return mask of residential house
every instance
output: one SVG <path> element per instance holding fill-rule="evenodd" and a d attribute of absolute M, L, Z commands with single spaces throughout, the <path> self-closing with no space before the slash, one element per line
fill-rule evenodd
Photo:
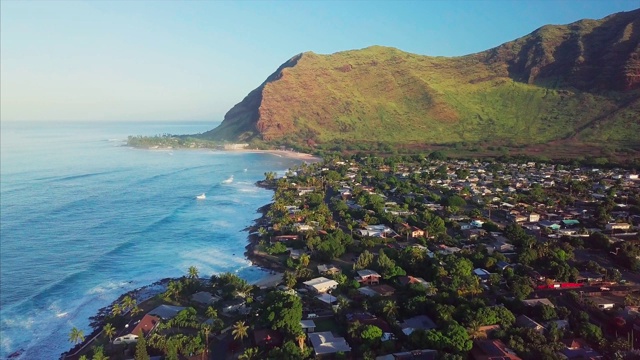
<path fill-rule="evenodd" d="M 540 214 L 534 213 L 536 212 L 532 212 L 528 214 L 528 222 L 536 222 L 540 221 Z"/>
<path fill-rule="evenodd" d="M 332 332 L 328 331 L 324 332 L 316 332 L 308 334 L 308 337 L 312 345 L 314 352 L 316 356 L 323 356 L 342 352 L 343 353 L 350 352 L 351 348 L 347 342 L 343 337 L 335 337 Z"/>
<path fill-rule="evenodd" d="M 536 331 L 541 332 L 544 330 L 544 326 L 538 323 L 532 319 L 525 315 L 521 315 L 516 318 L 516 325 L 520 327 L 524 327 L 532 329 Z"/>
<path fill-rule="evenodd" d="M 198 303 L 205 305 L 211 305 L 215 303 L 220 300 L 221 300 L 221 298 L 210 293 L 205 291 L 201 291 L 192 295 L 191 300 Z"/>
<path fill-rule="evenodd" d="M 239 297 L 237 298 L 226 301 L 222 303 L 222 312 L 225 314 L 229 314 L 233 312 L 246 312 L 248 308 L 245 307 L 246 303 L 246 301 L 242 298 Z"/>
<path fill-rule="evenodd" d="M 606 309 L 610 309 L 614 308 L 615 304 L 615 302 L 611 300 L 601 297 L 595 296 L 593 297 L 589 297 L 588 299 L 594 303 L 595 303 L 598 308 L 601 309 L 605 310 Z"/>
<path fill-rule="evenodd" d="M 534 307 L 540 305 L 544 305 L 549 306 L 553 308 L 556 308 L 553 304 L 549 299 L 545 298 L 539 298 L 535 299 L 532 299 L 522 300 L 522 304 L 529 307 Z"/>
<path fill-rule="evenodd" d="M 627 230 L 631 229 L 631 225 L 627 223 L 610 223 L 605 225 L 605 229 L 608 231 L 619 230 Z"/>
<path fill-rule="evenodd" d="M 418 330 L 432 330 L 437 327 L 435 323 L 426 315 L 419 315 L 408 319 L 400 323 L 400 327 L 402 328 L 402 332 L 406 335 L 410 335 L 413 331 Z"/>
<path fill-rule="evenodd" d="M 429 288 L 433 285 L 420 277 L 406 276 L 401 276 L 397 278 L 397 280 L 400 285 L 407 286 L 413 284 L 419 284 L 423 286 L 425 288 Z"/>
<path fill-rule="evenodd" d="M 473 270 L 474 275 L 476 275 L 482 282 L 486 282 L 489 278 L 491 274 L 491 273 L 484 269 L 480 268 L 477 268 Z"/>
<path fill-rule="evenodd" d="M 341 273 L 341 270 L 332 264 L 322 264 L 317 266 L 318 273 L 322 275 L 333 275 Z"/>
<path fill-rule="evenodd" d="M 159 317 L 163 320 L 169 320 L 173 318 L 181 311 L 187 308 L 185 307 L 176 306 L 168 305 L 163 304 L 155 308 L 147 313 L 149 315 L 155 315 Z"/>
<path fill-rule="evenodd" d="M 315 330 L 316 325 L 314 321 L 310 319 L 306 319 L 308 320 L 301 320 L 300 323 L 302 329 L 304 333 L 313 333 Z"/>
<path fill-rule="evenodd" d="M 471 357 L 475 360 L 522 360 L 511 349 L 507 348 L 505 344 L 500 340 L 496 339 L 489 339 L 487 340 L 478 340 L 474 341 L 474 345 L 471 351 Z"/>
<path fill-rule="evenodd" d="M 115 344 L 126 344 L 133 343 L 137 342 L 140 336 L 146 337 L 157 327 L 161 320 L 159 317 L 147 314 L 146 314 L 131 332 L 125 335 L 116 338 L 113 342 Z"/>
<path fill-rule="evenodd" d="M 378 285 L 380 281 L 381 275 L 380 275 L 375 271 L 367 269 L 362 269 L 364 270 L 358 270 L 355 279 L 362 284 L 371 285 Z"/>
<path fill-rule="evenodd" d="M 421 350 L 413 350 L 389 354 L 376 357 L 376 360 L 433 360 L 437 359 L 438 352 L 435 350 L 423 349 Z"/>
<path fill-rule="evenodd" d="M 339 284 L 334 280 L 328 279 L 324 277 L 319 277 L 307 281 L 303 283 L 305 287 L 317 294 L 325 293 L 331 290 L 336 288 Z"/>
<path fill-rule="evenodd" d="M 565 348 L 558 353 L 562 358 L 570 360 L 588 360 L 605 359 L 601 354 L 594 350 L 582 339 L 566 339 L 562 341 L 565 346 Z"/>
<path fill-rule="evenodd" d="M 391 296 L 395 293 L 395 289 L 391 286 L 384 284 L 380 285 L 375 285 L 370 287 L 372 290 L 376 292 L 379 296 L 386 297 Z"/>

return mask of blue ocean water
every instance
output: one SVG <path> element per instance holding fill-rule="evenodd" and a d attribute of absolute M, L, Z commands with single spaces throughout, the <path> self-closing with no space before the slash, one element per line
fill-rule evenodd
<path fill-rule="evenodd" d="M 20 350 L 22 359 L 58 359 L 61 353 L 69 349 L 68 334 L 73 326 L 90 333 L 89 318 L 123 293 L 168 277 L 183 276 L 192 264 L 205 276 L 224 271 L 236 272 L 251 282 L 264 275 L 243 257 L 248 235 L 243 231 L 258 215 L 255 210 L 271 201 L 272 192 L 258 188 L 253 184 L 268 171 L 283 171 L 297 163 L 292 160 L 265 154 L 177 150 L 139 150 L 122 146 L 127 135 L 142 135 L 196 133 L 208 130 L 215 125 L 208 122 L 156 123 L 1 123 L 0 185 L 0 359 Z M 206 200 L 196 200 L 195 195 L 205 192 Z"/>

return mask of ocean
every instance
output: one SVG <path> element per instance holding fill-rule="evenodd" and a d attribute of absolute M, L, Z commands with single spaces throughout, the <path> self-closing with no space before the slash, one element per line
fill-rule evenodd
<path fill-rule="evenodd" d="M 229 270 L 252 282 L 264 277 L 264 272 L 250 264 L 244 256 L 248 233 L 244 231 L 259 215 L 255 210 L 271 201 L 272 192 L 254 186 L 268 170 L 282 173 L 300 161 L 267 154 L 225 152 L 206 150 L 140 150 L 123 146 L 127 135 L 183 134 L 204 132 L 217 125 L 209 122 L 138 122 L 90 123 L 2 122 L 0 145 L 0 360 L 18 352 L 18 359 L 58 359 L 62 352 L 69 350 L 68 334 L 74 326 L 90 334 L 90 317 L 125 293 L 165 278 L 185 275 L 190 266 L 197 266 L 202 277 Z M 195 199 L 200 193 L 206 193 L 206 200 Z"/>

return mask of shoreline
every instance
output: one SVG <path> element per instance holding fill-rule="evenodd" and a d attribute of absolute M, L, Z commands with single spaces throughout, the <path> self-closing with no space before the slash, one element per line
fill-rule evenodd
<path fill-rule="evenodd" d="M 125 144 L 124 146 L 134 149 L 157 151 L 193 151 L 216 152 L 241 153 L 263 153 L 285 158 L 313 162 L 323 161 L 321 157 L 307 153 L 285 150 L 245 149 L 225 149 L 203 148 L 169 147 L 138 147 Z"/>
<path fill-rule="evenodd" d="M 107 318 L 115 304 L 119 304 L 126 295 L 138 300 L 138 306 L 143 306 L 145 302 L 164 292 L 168 283 L 179 278 L 164 278 L 122 294 L 110 304 L 99 309 L 94 316 L 89 317 L 91 332 L 85 335 L 85 339 L 60 355 L 60 360 L 75 359 L 80 351 L 90 345 L 93 341 L 103 330 Z M 260 216 L 254 219 L 251 224 L 242 230 L 248 232 L 244 255 L 246 259 L 250 261 L 251 266 L 263 271 L 265 275 L 259 282 L 278 272 L 283 273 L 287 268 L 282 264 L 271 261 L 256 250 L 260 240 L 258 230 L 262 225 L 267 226 L 266 215 L 273 203 L 269 202 L 255 210 Z M 308 154 L 282 150 L 246 150 L 222 150 L 220 151 L 265 153 L 300 160 L 306 159 L 313 162 L 321 161 L 321 158 Z M 255 186 L 268 190 L 275 191 L 274 187 L 267 184 L 260 180 L 254 183 Z M 168 150 L 166 149 L 149 149 L 153 150 Z"/>

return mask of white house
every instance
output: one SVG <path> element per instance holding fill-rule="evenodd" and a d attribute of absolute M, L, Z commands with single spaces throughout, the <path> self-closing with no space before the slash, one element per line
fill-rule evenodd
<path fill-rule="evenodd" d="M 334 280 L 328 279 L 324 277 L 319 277 L 307 281 L 303 283 L 309 290 L 313 291 L 318 294 L 327 292 L 331 290 L 336 288 L 339 284 Z"/>
<path fill-rule="evenodd" d="M 343 337 L 336 337 L 329 331 L 324 332 L 320 332 L 312 333 L 308 334 L 308 337 L 311 342 L 316 356 L 319 356 L 329 354 L 334 354 L 340 352 L 350 352 L 351 348 Z"/>

